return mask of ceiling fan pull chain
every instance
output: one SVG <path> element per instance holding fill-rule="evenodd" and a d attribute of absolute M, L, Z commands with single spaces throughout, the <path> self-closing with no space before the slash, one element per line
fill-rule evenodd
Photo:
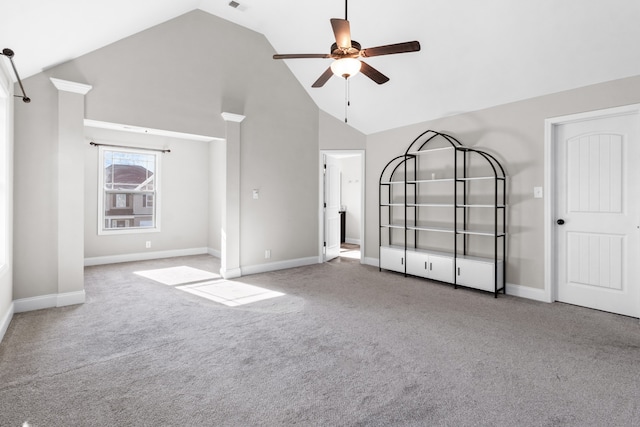
<path fill-rule="evenodd" d="M 350 102 L 349 83 L 349 79 L 345 77 L 345 123 L 348 123 L 348 118 L 347 120 L 348 114 L 348 107 L 350 106 Z"/>

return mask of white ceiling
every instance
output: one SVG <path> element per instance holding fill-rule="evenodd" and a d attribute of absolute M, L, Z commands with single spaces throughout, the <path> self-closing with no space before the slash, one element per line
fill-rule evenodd
<path fill-rule="evenodd" d="M 349 124 L 367 134 L 458 113 L 470 111 L 601 82 L 640 74 L 640 0 L 413 0 L 350 0 L 349 17 L 353 39 L 368 47 L 414 40 L 419 40 L 423 49 L 419 52 L 370 58 L 366 61 L 390 78 L 388 83 L 378 86 L 363 75 L 357 75 L 350 81 L 351 106 L 348 111 Z M 237 0 L 241 5 L 236 9 L 229 7 L 226 0 L 3 0 L 0 6 L 0 48 L 8 47 L 15 51 L 15 63 L 24 78 L 197 8 L 264 34 L 278 53 L 328 53 L 333 37 L 329 18 L 344 18 L 344 0 Z M 309 87 L 330 64 L 328 59 L 298 59 L 285 62 L 321 109 L 342 120 L 345 113 L 345 81 L 334 76 L 322 89 Z"/>

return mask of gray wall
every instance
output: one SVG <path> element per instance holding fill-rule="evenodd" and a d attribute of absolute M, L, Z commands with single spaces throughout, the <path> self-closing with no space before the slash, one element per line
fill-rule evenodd
<path fill-rule="evenodd" d="M 48 77 L 89 84 L 94 87 L 86 96 L 85 117 L 91 119 L 224 138 L 225 124 L 220 114 L 225 111 L 246 115 L 241 130 L 241 266 L 265 263 L 264 248 L 272 249 L 271 262 L 317 255 L 317 219 L 318 109 L 284 64 L 271 58 L 274 52 L 264 36 L 197 10 L 26 79 L 32 104 L 16 107 L 15 134 L 16 145 L 15 160 L 16 169 L 15 230 L 14 299 L 57 293 L 57 240 L 57 208 L 58 192 L 56 174 L 58 166 L 55 140 L 57 136 L 57 92 Z M 202 236 L 215 239 L 216 234 L 208 229 L 216 226 L 216 218 L 201 230 Z M 256 205 L 251 198 L 251 188 L 261 188 L 261 198 Z M 140 243 L 119 242 L 115 245 L 127 252 Z M 87 151 L 86 141 L 78 141 L 78 149 Z M 216 200 L 208 200 L 206 208 L 215 207 Z M 178 248 L 187 243 L 178 241 L 173 248 Z M 163 215 L 163 223 L 175 219 Z M 205 246 L 216 247 L 215 242 L 206 242 Z M 84 225 L 79 224 L 79 233 L 84 232 Z"/>
<path fill-rule="evenodd" d="M 323 111 L 319 111 L 319 146 L 321 150 L 364 150 L 366 147 L 367 137 L 362 133 Z"/>
<path fill-rule="evenodd" d="M 508 173 L 508 255 L 507 282 L 534 288 L 544 288 L 544 199 L 533 199 L 533 187 L 544 185 L 544 120 L 548 118 L 640 102 L 640 76 L 637 76 L 527 100 L 469 113 L 439 119 L 367 136 L 367 146 L 366 257 L 378 258 L 378 181 L 380 172 L 388 160 L 402 153 L 415 137 L 425 130 L 431 129 L 453 135 L 466 145 L 484 148 L 495 155 L 502 163 Z"/>

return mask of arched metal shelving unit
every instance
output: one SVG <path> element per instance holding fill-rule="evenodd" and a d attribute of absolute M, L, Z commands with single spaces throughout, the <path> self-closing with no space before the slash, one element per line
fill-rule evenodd
<path fill-rule="evenodd" d="M 462 145 L 455 137 L 428 129 L 417 137 L 403 154 L 391 159 L 382 170 L 379 181 L 379 248 L 380 270 L 385 269 L 435 280 L 492 292 L 496 298 L 500 291 L 505 292 L 506 262 L 506 173 L 499 161 L 487 151 Z"/>

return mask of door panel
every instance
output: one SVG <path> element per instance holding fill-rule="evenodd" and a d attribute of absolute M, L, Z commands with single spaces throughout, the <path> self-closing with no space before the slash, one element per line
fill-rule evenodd
<path fill-rule="evenodd" d="M 419 252 L 408 251 L 406 254 L 406 270 L 407 274 L 409 274 L 421 277 L 428 277 L 428 265 L 429 255 L 425 253 Z"/>
<path fill-rule="evenodd" d="M 556 153 L 556 220 L 561 219 L 555 227 L 556 244 L 557 300 L 569 303 L 636 317 L 640 314 L 640 287 L 639 281 L 640 244 L 639 227 L 640 211 L 636 190 L 640 181 L 640 174 L 637 166 L 640 159 L 639 119 L 637 113 L 617 116 L 598 118 L 563 124 L 556 127 L 554 137 Z"/>
<path fill-rule="evenodd" d="M 452 257 L 448 257 L 433 255 L 429 255 L 429 270 L 428 277 L 435 280 L 446 282 L 453 283 L 454 275 L 454 266 Z"/>
<path fill-rule="evenodd" d="M 405 254 L 404 249 L 395 248 L 387 247 L 380 247 L 380 268 L 405 273 Z"/>
<path fill-rule="evenodd" d="M 324 197 L 325 209 L 325 228 L 324 232 L 325 250 L 325 262 L 340 256 L 340 219 L 339 215 L 340 203 L 340 172 L 338 163 L 336 159 L 330 156 L 325 156 L 325 193 Z"/>

